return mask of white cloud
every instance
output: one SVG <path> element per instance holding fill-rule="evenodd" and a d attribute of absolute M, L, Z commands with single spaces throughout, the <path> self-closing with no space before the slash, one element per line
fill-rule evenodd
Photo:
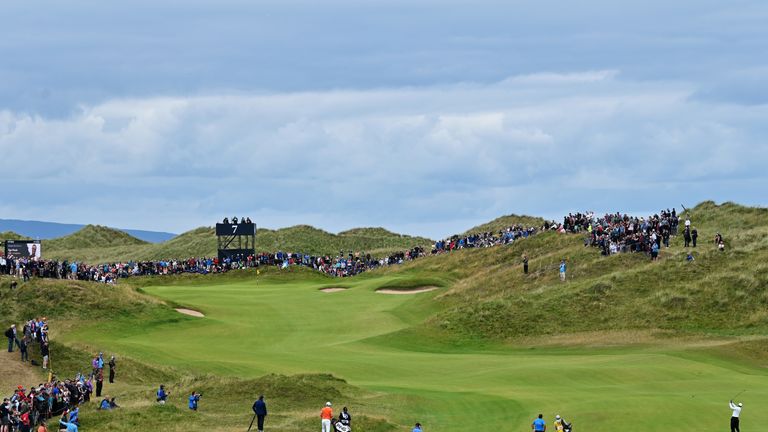
<path fill-rule="evenodd" d="M 118 99 L 84 107 L 66 119 L 53 119 L 13 111 L 0 111 L 0 147 L 5 167 L 0 178 L 13 187 L 1 209 L 6 216 L 177 230 L 209 222 L 232 212 L 252 214 L 268 227 L 303 221 L 336 230 L 358 225 L 384 225 L 397 229 L 424 229 L 423 234 L 442 235 L 448 226 L 511 212 L 552 212 L 552 200 L 563 210 L 578 208 L 591 196 L 628 192 L 645 201 L 633 204 L 644 209 L 670 205 L 652 191 L 664 183 L 667 194 L 699 194 L 703 200 L 728 191 L 690 188 L 690 179 L 730 179 L 746 176 L 765 178 L 763 168 L 768 156 L 761 130 L 768 107 L 731 105 L 691 98 L 697 89 L 688 83 L 623 81 L 615 70 L 558 74 L 544 73 L 513 77 L 494 84 L 469 84 L 352 91 L 211 94 L 206 96 Z"/>

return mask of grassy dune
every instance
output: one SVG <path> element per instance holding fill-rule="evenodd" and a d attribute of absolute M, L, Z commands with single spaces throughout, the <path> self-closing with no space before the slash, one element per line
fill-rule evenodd
<path fill-rule="evenodd" d="M 326 399 L 349 407 L 356 418 L 364 418 L 356 430 L 374 431 L 405 430 L 419 420 L 430 430 L 529 430 L 531 418 L 542 411 L 550 423 L 555 413 L 573 420 L 578 430 L 713 431 L 725 429 L 730 413 L 726 404 L 732 395 L 744 389 L 744 430 L 753 430 L 768 421 L 768 372 L 767 305 L 768 211 L 729 204 L 701 203 L 690 214 L 701 235 L 695 262 L 686 262 L 680 238 L 653 263 L 643 255 L 626 254 L 603 258 L 595 249 L 584 248 L 580 237 L 546 233 L 503 247 L 455 252 L 365 274 L 351 279 L 331 279 L 304 269 L 245 271 L 219 276 L 190 276 L 132 279 L 114 287 L 71 282 L 33 281 L 8 294 L 8 278 L 0 279 L 0 308 L 15 319 L 43 313 L 54 319 L 55 369 L 70 374 L 87 365 L 89 352 L 116 353 L 121 363 L 118 384 L 105 389 L 125 405 L 120 412 L 101 413 L 88 406 L 82 421 L 91 430 L 184 430 L 227 431 L 247 428 L 251 400 L 264 391 L 271 408 L 270 430 L 305 431 L 318 426 L 317 412 Z M 157 407 L 150 401 L 160 381 L 170 386 L 174 396 L 167 407 Z M 200 413 L 189 413 L 182 395 L 194 389 L 204 391 Z M 405 289 L 437 285 L 439 290 L 413 295 L 387 295 L 376 292 L 383 288 Z M 717 230 L 727 238 L 727 252 L 717 252 L 709 240 Z M 560 283 L 555 266 L 563 256 L 569 260 L 568 282 Z M 180 306 L 202 311 L 205 318 L 188 317 L 172 310 Z M 522 275 L 520 254 L 531 256 L 531 275 Z M 330 294 L 320 290 L 328 287 L 346 288 Z"/>
<path fill-rule="evenodd" d="M 194 256 L 215 256 L 217 252 L 217 241 L 213 227 L 202 227 L 187 232 L 165 242 L 154 244 L 144 242 L 121 231 L 103 227 L 89 226 L 71 235 L 44 242 L 44 252 L 46 257 L 60 259 L 71 259 L 93 262 L 182 258 Z M 337 254 L 341 250 L 365 251 L 375 255 L 407 249 L 416 246 L 431 246 L 432 241 L 426 238 L 409 236 L 390 232 L 382 228 L 360 228 L 334 234 L 307 225 L 301 225 L 277 230 L 257 229 L 256 246 L 257 251 L 273 252 L 278 250 L 316 254 Z"/>

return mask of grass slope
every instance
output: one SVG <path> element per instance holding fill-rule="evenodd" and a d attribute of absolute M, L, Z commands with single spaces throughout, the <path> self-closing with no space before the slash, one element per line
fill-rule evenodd
<path fill-rule="evenodd" d="M 274 270 L 257 277 L 251 271 L 218 279 L 186 278 L 170 284 L 147 285 L 141 290 L 176 304 L 203 311 L 207 316 L 201 320 L 159 311 L 80 326 L 59 337 L 66 343 L 87 350 L 114 351 L 142 363 L 183 371 L 186 376 L 201 377 L 206 392 L 218 383 L 257 380 L 272 373 L 289 377 L 304 374 L 339 377 L 366 396 L 333 395 L 330 400 L 350 406 L 353 413 L 386 420 L 394 430 L 402 430 L 419 420 L 433 430 L 460 431 L 469 423 L 482 430 L 524 430 L 537 412 L 566 415 L 582 428 L 594 431 L 609 431 L 624 427 L 629 417 L 638 430 L 659 431 L 671 428 L 686 430 L 711 430 L 728 415 L 724 402 L 736 391 L 748 389 L 747 406 L 759 406 L 768 401 L 766 355 L 741 356 L 738 352 L 759 349 L 746 338 L 685 338 L 663 333 L 634 344 L 629 339 L 602 346 L 578 343 L 539 345 L 505 344 L 422 325 L 425 318 L 439 314 L 445 305 L 440 296 L 452 289 L 446 286 L 432 293 L 392 296 L 375 293 L 380 288 L 450 283 L 441 276 L 378 274 L 343 281 L 346 291 L 325 294 L 320 288 L 340 285 L 335 281 L 303 271 L 280 273 Z M 305 410 L 290 411 L 289 418 L 298 419 L 284 425 L 280 430 L 295 431 L 317 427 L 314 411 L 328 398 L 294 388 L 294 399 L 303 401 Z M 247 395 L 222 393 L 222 398 L 234 408 L 224 417 L 247 418 Z M 768 413 L 755 410 L 743 421 L 754 427 L 768 420 Z M 168 415 L 185 424 L 194 424 L 197 417 L 174 412 Z M 184 379 L 177 387 L 186 391 L 192 388 Z"/>
<path fill-rule="evenodd" d="M 67 252 L 82 249 L 121 247 L 133 247 L 150 244 L 120 230 L 98 225 L 88 225 L 83 228 L 69 235 L 62 237 L 45 241 L 45 250 L 46 256 L 66 256 Z"/>
<path fill-rule="evenodd" d="M 432 324 L 450 332 L 459 332 L 474 336 L 506 339 L 522 336 L 557 334 L 602 330 L 659 329 L 712 334 L 764 333 L 768 328 L 768 210 L 727 203 L 719 206 L 707 201 L 693 209 L 690 217 L 700 233 L 700 242 L 694 252 L 695 262 L 687 262 L 681 238 L 673 239 L 671 248 L 663 250 L 661 261 L 651 262 L 645 255 L 625 254 L 603 257 L 594 249 L 584 247 L 581 236 L 546 233 L 505 248 L 469 251 L 446 258 L 418 262 L 407 268 L 394 270 L 409 273 L 452 273 L 457 281 L 443 299 L 452 306 L 430 320 Z M 568 281 L 564 284 L 558 280 L 557 265 L 563 256 L 569 261 Z M 723 233 L 728 246 L 726 252 L 718 252 L 711 240 L 716 232 Z M 523 275 L 520 260 L 521 253 L 529 254 L 532 273 L 528 276 Z"/>
<path fill-rule="evenodd" d="M 12 231 L 3 231 L 5 232 L 0 232 L 0 243 L 5 240 L 30 240 L 30 238 L 14 232 Z"/>
<path fill-rule="evenodd" d="M 678 238 L 656 264 L 641 255 L 600 256 L 596 250 L 584 248 L 580 237 L 545 233 L 508 246 L 436 256 L 342 280 L 331 279 L 305 269 L 246 271 L 223 275 L 133 279 L 115 287 L 57 281 L 34 281 L 9 294 L 7 278 L 0 280 L 0 309 L 18 318 L 41 313 L 54 318 L 56 367 L 72 371 L 87 363 L 87 352 L 116 353 L 124 362 L 126 381 L 106 390 L 124 401 L 125 409 L 116 413 L 85 412 L 83 419 L 98 430 L 132 430 L 138 427 L 173 430 L 230 430 L 247 427 L 251 400 L 265 388 L 277 429 L 291 432 L 317 427 L 317 410 L 328 398 L 369 421 L 360 430 L 405 430 L 417 420 L 432 430 L 527 430 L 533 416 L 543 411 L 550 423 L 555 412 L 570 418 L 579 430 L 608 431 L 627 428 L 653 432 L 671 429 L 717 431 L 728 421 L 727 399 L 746 388 L 744 428 L 754 429 L 768 421 L 768 411 L 756 408 L 768 403 L 767 296 L 768 210 L 707 202 L 691 210 L 691 218 L 701 235 L 695 262 L 688 263 Z M 150 400 L 158 380 L 169 384 L 175 396 L 171 407 L 155 407 Z M 440 286 L 439 290 L 416 295 L 386 295 L 375 292 L 382 288 L 406 288 L 424 285 Z M 187 412 L 182 394 L 200 388 L 205 395 L 200 413 Z M 725 236 L 729 250 L 721 254 L 708 241 L 717 230 Z M 556 266 L 561 257 L 569 258 L 569 281 L 559 283 Z M 206 318 L 191 318 L 171 311 L 177 305 L 203 311 Z M 519 257 L 525 251 L 531 258 L 531 274 L 523 277 Z M 346 291 L 323 293 L 320 288 L 342 286 Z"/>
<path fill-rule="evenodd" d="M 184 233 L 165 242 L 152 244 L 110 240 L 107 236 L 102 236 L 103 242 L 94 232 L 94 227 L 90 227 L 87 236 L 76 233 L 71 236 L 46 242 L 46 257 L 82 260 L 90 262 L 184 258 L 192 256 L 215 256 L 217 252 L 217 242 L 214 229 L 210 227 L 201 227 Z M 433 242 L 429 239 L 398 234 L 379 228 L 361 228 L 334 234 L 306 225 L 301 225 L 277 230 L 258 229 L 256 237 L 256 251 L 274 252 L 280 250 L 301 252 L 313 254 L 337 254 L 341 250 L 364 251 L 377 254 L 403 250 L 415 246 L 430 246 Z"/>
<path fill-rule="evenodd" d="M 520 225 L 527 227 L 532 227 L 539 228 L 546 222 L 543 218 L 521 215 L 512 214 L 510 215 L 502 216 L 491 221 L 474 227 L 466 231 L 463 235 L 485 232 L 497 232 L 505 229 L 511 226 Z"/>

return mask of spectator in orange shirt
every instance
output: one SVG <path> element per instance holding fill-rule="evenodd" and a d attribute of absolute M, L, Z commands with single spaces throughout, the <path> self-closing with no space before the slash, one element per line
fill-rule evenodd
<path fill-rule="evenodd" d="M 321 410 L 320 418 L 321 416 L 321 422 L 322 432 L 331 432 L 331 420 L 333 417 L 333 412 L 331 406 L 331 401 L 326 402 L 326 406 Z"/>

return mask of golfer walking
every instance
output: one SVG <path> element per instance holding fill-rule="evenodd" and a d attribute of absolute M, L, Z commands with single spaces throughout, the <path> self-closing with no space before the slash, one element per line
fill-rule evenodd
<path fill-rule="evenodd" d="M 331 420 L 333 417 L 333 412 L 331 406 L 332 405 L 330 401 L 328 401 L 325 406 L 321 411 L 320 418 L 321 416 L 321 432 L 331 432 Z"/>
<path fill-rule="evenodd" d="M 731 419 L 730 424 L 731 432 L 740 432 L 739 425 L 740 419 L 740 415 L 742 408 L 743 404 L 741 403 L 736 404 L 731 400 L 729 403 L 729 407 L 733 410 Z"/>
<path fill-rule="evenodd" d="M 543 414 L 539 414 L 537 418 L 532 422 L 531 427 L 532 431 L 537 432 L 545 432 L 546 430 L 546 423 L 543 419 Z"/>
<path fill-rule="evenodd" d="M 267 407 L 263 395 L 260 395 L 258 399 L 255 402 L 252 408 L 257 418 L 257 428 L 259 432 L 263 432 L 264 426 L 264 421 L 267 414 Z"/>

